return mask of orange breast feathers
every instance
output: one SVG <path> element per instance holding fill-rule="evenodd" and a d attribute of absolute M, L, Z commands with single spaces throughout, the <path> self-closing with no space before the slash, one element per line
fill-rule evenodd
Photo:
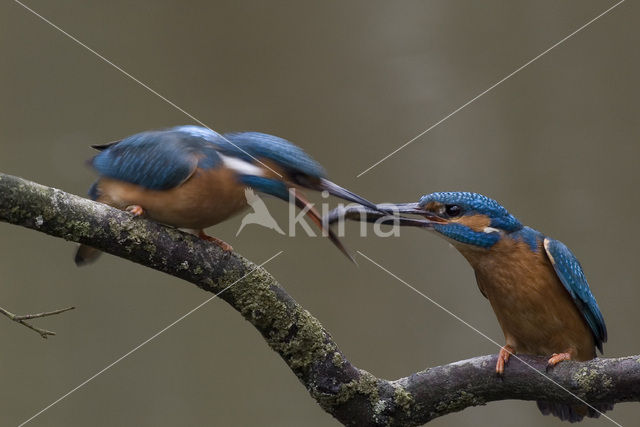
<path fill-rule="evenodd" d="M 467 245 L 458 248 L 474 268 L 479 288 L 489 300 L 505 336 L 506 342 L 517 352 L 542 355 L 568 352 L 576 360 L 588 360 L 595 357 L 594 339 L 586 322 L 568 292 L 558 278 L 552 265 L 541 245 L 534 252 L 526 242 L 505 237 L 489 249 L 474 248 Z"/>
<path fill-rule="evenodd" d="M 148 217 L 156 221 L 181 228 L 203 229 L 216 224 L 243 210 L 247 206 L 244 190 L 245 186 L 238 182 L 233 171 L 226 168 L 208 169 L 198 169 L 182 184 L 168 190 L 150 190 L 134 184 L 108 178 L 100 178 L 98 185 L 100 195 L 98 201 L 123 209 L 131 205 L 140 205 Z"/>

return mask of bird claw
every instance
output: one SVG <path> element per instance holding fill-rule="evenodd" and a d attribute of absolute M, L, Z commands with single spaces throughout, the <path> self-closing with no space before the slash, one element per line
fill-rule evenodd
<path fill-rule="evenodd" d="M 130 213 L 135 217 L 143 216 L 145 212 L 141 205 L 130 205 L 125 208 L 126 211 Z"/>
<path fill-rule="evenodd" d="M 545 369 L 547 373 L 551 370 L 559 363 L 565 360 L 571 360 L 571 354 L 567 352 L 563 353 L 553 353 L 551 358 L 548 361 Z"/>
<path fill-rule="evenodd" d="M 506 345 L 500 348 L 496 365 L 496 372 L 497 376 L 502 378 L 504 374 L 504 369 L 508 362 L 511 355 L 515 353 L 515 351 L 510 345 Z"/>
<path fill-rule="evenodd" d="M 233 247 L 229 244 L 220 239 L 217 238 L 206 234 L 202 231 L 200 231 L 198 235 L 201 239 L 209 241 L 219 246 L 223 251 L 227 252 L 231 252 L 233 251 Z"/>

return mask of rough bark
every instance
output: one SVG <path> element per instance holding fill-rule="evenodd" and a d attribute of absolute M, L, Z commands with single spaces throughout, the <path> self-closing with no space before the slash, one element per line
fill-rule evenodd
<path fill-rule="evenodd" d="M 573 397 L 515 358 L 510 362 L 507 375 L 499 379 L 494 372 L 496 355 L 483 356 L 428 369 L 394 381 L 382 379 L 352 365 L 317 319 L 293 300 L 269 273 L 236 253 L 224 252 L 217 246 L 180 231 L 151 222 L 101 204 L 51 188 L 8 175 L 0 174 L 0 220 L 73 241 L 90 245 L 112 254 L 177 277 L 194 284 L 208 292 L 217 293 L 244 276 L 246 277 L 219 295 L 258 330 L 272 349 L 277 352 L 322 408 L 345 425 L 374 426 L 398 425 L 407 426 L 424 424 L 437 417 L 469 407 L 504 399 L 544 400 L 571 403 L 575 401 Z M 597 359 L 587 362 L 563 362 L 546 375 L 592 405 L 607 402 L 640 401 L 640 355 L 613 359 Z M 545 372 L 546 357 L 519 356 L 541 372 Z"/>

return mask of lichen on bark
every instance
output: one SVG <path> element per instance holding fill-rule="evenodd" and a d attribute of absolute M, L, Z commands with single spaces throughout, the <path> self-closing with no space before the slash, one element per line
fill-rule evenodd
<path fill-rule="evenodd" d="M 194 236 L 131 215 L 98 203 L 16 177 L 0 174 L 0 220 L 87 245 L 185 280 L 209 292 L 218 294 L 258 330 L 272 349 L 277 352 L 322 408 L 345 425 L 372 426 L 411 426 L 423 424 L 439 416 L 496 400 L 514 399 L 574 402 L 574 398 L 561 389 L 549 386 L 549 381 L 530 368 L 544 371 L 547 358 L 522 355 L 510 363 L 508 373 L 501 381 L 496 379 L 494 370 L 496 355 L 483 356 L 421 371 L 393 381 L 382 379 L 352 365 L 320 322 L 296 302 L 268 272 L 235 253 L 227 252 Z M 546 375 L 554 381 L 592 404 L 640 401 L 640 355 L 613 359 L 597 359 L 586 362 L 563 362 Z"/>

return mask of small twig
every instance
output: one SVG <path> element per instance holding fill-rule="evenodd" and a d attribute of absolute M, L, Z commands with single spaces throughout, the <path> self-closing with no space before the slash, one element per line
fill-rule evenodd
<path fill-rule="evenodd" d="M 1 307 L 0 308 L 0 312 L 12 320 L 25 326 L 41 335 L 41 337 L 46 339 L 50 335 L 56 335 L 56 333 L 45 329 L 39 328 L 25 321 L 28 320 L 38 318 L 46 317 L 58 314 L 74 309 L 75 307 L 72 306 L 61 309 L 45 312 L 35 314 L 17 315 Z"/>

